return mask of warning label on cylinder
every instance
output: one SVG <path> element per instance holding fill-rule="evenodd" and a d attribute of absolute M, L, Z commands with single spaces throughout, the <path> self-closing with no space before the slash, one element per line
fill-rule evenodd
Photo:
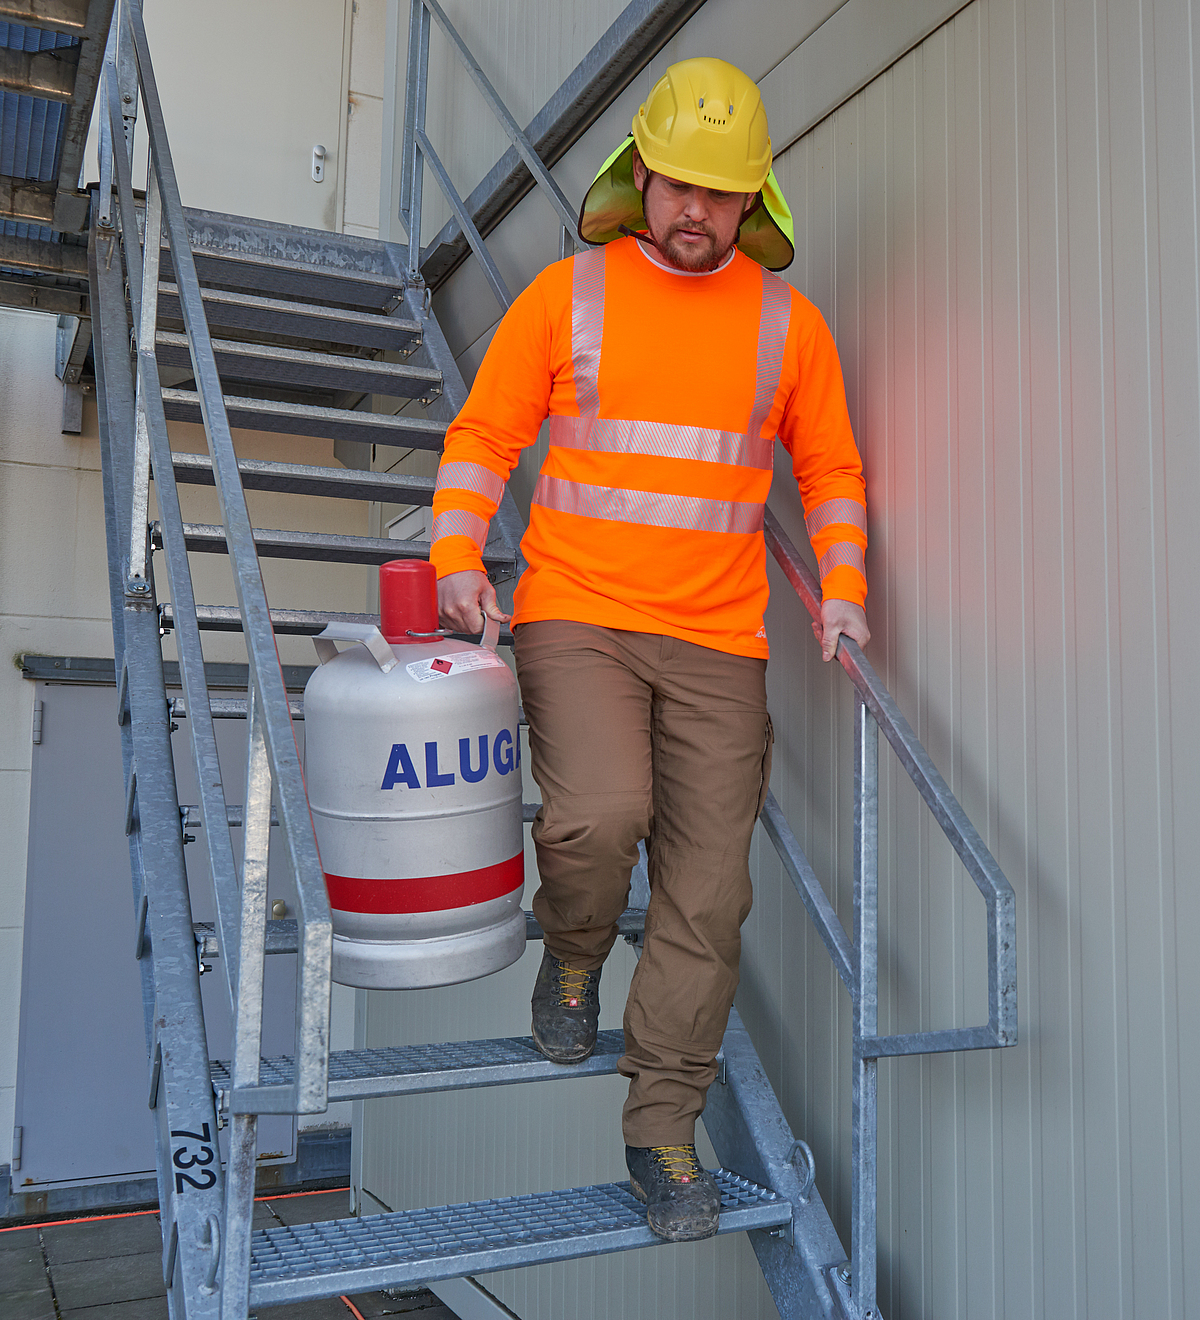
<path fill-rule="evenodd" d="M 449 656 L 413 662 L 406 666 L 408 674 L 417 682 L 427 682 L 446 678 L 475 670 L 504 666 L 504 661 L 489 649 L 482 647 L 472 651 L 455 653 Z"/>

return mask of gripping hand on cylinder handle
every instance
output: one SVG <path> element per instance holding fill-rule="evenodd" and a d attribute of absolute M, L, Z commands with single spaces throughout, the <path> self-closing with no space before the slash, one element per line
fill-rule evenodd
<path fill-rule="evenodd" d="M 820 624 L 814 621 L 812 625 L 814 633 L 822 648 L 823 660 L 827 662 L 833 659 L 836 653 L 839 637 L 844 634 L 862 646 L 866 645 L 870 637 L 865 612 L 862 607 L 852 602 L 838 599 L 825 599 L 822 604 Z"/>
<path fill-rule="evenodd" d="M 439 616 L 442 626 L 452 631 L 462 633 L 479 633 L 483 631 L 486 616 L 502 623 L 508 622 L 511 617 L 499 608 L 496 591 L 484 572 L 475 570 L 465 570 L 443 576 L 437 583 Z"/>

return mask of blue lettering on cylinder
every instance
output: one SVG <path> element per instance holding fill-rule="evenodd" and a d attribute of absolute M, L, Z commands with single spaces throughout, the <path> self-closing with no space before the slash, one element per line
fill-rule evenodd
<path fill-rule="evenodd" d="M 430 788 L 453 785 L 455 781 L 455 776 L 453 772 L 443 774 L 438 771 L 438 748 L 436 742 L 430 741 L 425 744 L 426 778 L 426 786 Z"/>
<path fill-rule="evenodd" d="M 516 763 L 513 737 L 510 731 L 503 728 L 496 736 L 493 751 L 493 762 L 498 773 L 506 775 L 514 770 Z"/>
<path fill-rule="evenodd" d="M 468 783 L 477 783 L 484 779 L 489 770 L 488 749 L 488 737 L 486 734 L 478 736 L 480 765 L 477 770 L 471 767 L 471 738 L 463 738 L 459 739 L 459 758 L 460 770 L 463 780 Z"/>
<path fill-rule="evenodd" d="M 404 783 L 407 787 L 416 789 L 421 787 L 409 753 L 405 744 L 393 744 L 389 760 L 380 789 L 390 790 L 398 783 Z"/>

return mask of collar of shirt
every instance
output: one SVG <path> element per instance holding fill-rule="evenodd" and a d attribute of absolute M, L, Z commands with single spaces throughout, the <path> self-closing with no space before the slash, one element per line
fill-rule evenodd
<path fill-rule="evenodd" d="M 644 241 L 641 235 L 635 234 L 634 237 L 638 239 L 637 246 L 649 262 L 657 268 L 669 273 L 686 277 L 704 277 L 716 274 L 725 269 L 733 260 L 737 247 L 731 247 L 719 266 L 709 271 L 687 271 L 668 263 L 660 258 L 652 248 L 650 242 Z"/>

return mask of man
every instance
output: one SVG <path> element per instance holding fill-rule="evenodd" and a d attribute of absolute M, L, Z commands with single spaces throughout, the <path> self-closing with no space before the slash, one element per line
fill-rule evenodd
<path fill-rule="evenodd" d="M 631 1080 L 622 1122 L 633 1191 L 647 1203 L 649 1227 L 670 1241 L 715 1233 L 720 1202 L 715 1182 L 696 1160 L 694 1135 L 738 980 L 740 927 L 751 907 L 748 845 L 769 777 L 771 733 L 765 698 L 767 584 L 762 524 L 776 435 L 790 452 L 822 574 L 824 600 L 818 637 L 828 661 L 842 632 L 865 644 L 865 491 L 833 341 L 816 308 L 763 267 L 786 267 L 792 256 L 790 215 L 773 175 L 765 111 L 752 80 L 722 60 L 694 59 L 670 67 L 638 112 L 631 138 L 608 161 L 583 202 L 579 236 L 605 245 L 549 267 L 519 297 L 498 327 L 465 406 L 448 432 L 435 496 L 432 552 L 444 625 L 477 632 L 484 613 L 504 621 L 479 554 L 509 471 L 549 417 L 548 445 L 522 546 L 529 565 L 515 592 L 514 637 L 534 774 L 544 797 L 533 832 L 542 884 L 532 905 L 546 938 L 532 1003 L 534 1038 L 547 1057 L 566 1064 L 586 1058 L 595 1044 L 600 970 L 616 936 L 640 840 L 647 839 L 651 893 L 643 953 L 629 992 L 621 1073 Z"/>

